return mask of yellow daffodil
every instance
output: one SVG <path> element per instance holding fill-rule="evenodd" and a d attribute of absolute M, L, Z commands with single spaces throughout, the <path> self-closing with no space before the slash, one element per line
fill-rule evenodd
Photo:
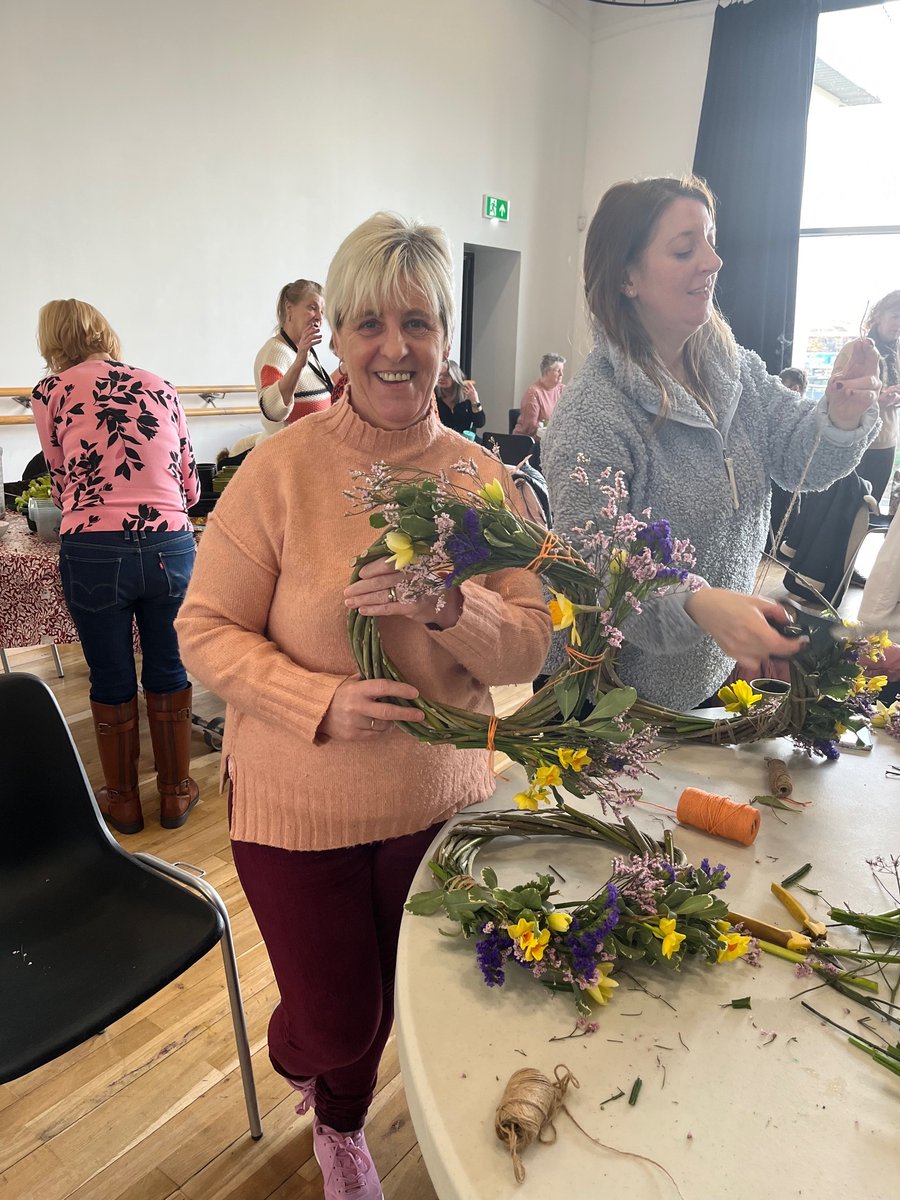
<path fill-rule="evenodd" d="M 543 957 L 546 946 L 550 938 L 550 930 L 545 928 L 538 934 L 534 934 L 526 935 L 527 939 L 520 939 L 520 945 L 525 953 L 525 959 L 527 962 L 534 961 L 541 961 Z"/>
<path fill-rule="evenodd" d="M 662 954 L 669 959 L 680 947 L 686 936 L 685 934 L 676 931 L 676 918 L 661 918 L 657 927 L 651 926 L 651 932 L 662 941 Z"/>
<path fill-rule="evenodd" d="M 733 932 L 720 932 L 718 940 L 722 945 L 718 951 L 717 958 L 717 963 L 729 962 L 741 957 L 746 954 L 750 943 L 750 937 Z"/>
<path fill-rule="evenodd" d="M 876 675 L 869 678 L 867 684 L 867 690 L 869 694 L 877 694 L 888 684 L 887 676 L 883 675 Z"/>
<path fill-rule="evenodd" d="M 567 932 L 572 921 L 572 916 L 568 913 L 561 911 L 554 911 L 547 916 L 547 926 L 554 932 L 559 933 L 563 933 Z"/>
<path fill-rule="evenodd" d="M 530 921 L 525 918 L 521 918 L 516 925 L 507 925 L 506 930 L 510 938 L 514 941 L 519 941 L 523 938 L 533 936 L 537 926 L 535 921 Z"/>
<path fill-rule="evenodd" d="M 560 762 L 563 767 L 571 770 L 576 773 L 580 773 L 584 767 L 591 764 L 592 760 L 585 748 L 572 749 L 563 747 L 557 750 L 557 754 Z"/>
<path fill-rule="evenodd" d="M 538 807 L 538 798 L 534 795 L 533 788 L 527 791 L 516 794 L 513 798 L 513 802 L 519 809 L 526 810 L 536 811 Z"/>
<path fill-rule="evenodd" d="M 505 494 L 502 486 L 500 482 L 496 480 L 486 484 L 478 491 L 477 495 L 488 503 L 494 507 L 505 508 Z"/>
<path fill-rule="evenodd" d="M 553 598 L 547 603 L 555 632 L 568 628 L 572 629 L 570 636 L 573 645 L 581 646 L 581 637 L 577 630 L 575 610 L 573 604 L 563 593 L 553 592 Z"/>
<path fill-rule="evenodd" d="M 527 791 L 519 793 L 512 798 L 518 808 L 536 811 L 541 803 L 550 803 L 551 795 L 548 787 L 532 784 Z"/>
<path fill-rule="evenodd" d="M 385 537 L 385 542 L 388 548 L 393 552 L 388 561 L 393 563 L 398 570 L 402 570 L 413 562 L 417 555 L 417 551 L 412 539 L 405 533 L 399 530 L 391 530 Z"/>
<path fill-rule="evenodd" d="M 624 571 L 628 560 L 627 552 L 621 548 L 611 551 L 609 562 L 609 569 L 611 574 L 618 575 Z"/>
<path fill-rule="evenodd" d="M 594 1002 L 600 1005 L 606 1005 L 611 997 L 613 992 L 619 985 L 617 981 L 609 977 L 613 969 L 613 963 L 602 963 L 599 968 L 599 974 L 597 982 L 593 985 L 582 989 Z"/>
<path fill-rule="evenodd" d="M 533 784 L 536 788 L 543 789 L 560 786 L 562 782 L 562 775 L 559 767 L 555 765 L 538 767 L 533 778 Z"/>
<path fill-rule="evenodd" d="M 875 700 L 875 709 L 871 719 L 872 726 L 876 728 L 885 728 L 890 720 L 900 712 L 900 701 L 895 700 L 891 705 L 885 706 L 881 701 Z"/>
<path fill-rule="evenodd" d="M 884 654 L 885 650 L 891 647 L 893 642 L 885 630 L 875 634 L 869 635 L 867 639 L 869 650 L 870 661 L 878 661 L 884 658 Z"/>
<path fill-rule="evenodd" d="M 750 685 L 745 680 L 738 680 L 730 685 L 726 685 L 719 689 L 717 695 L 722 701 L 726 711 L 746 714 L 750 708 L 762 699 L 762 695 L 754 692 Z"/>
<path fill-rule="evenodd" d="M 857 696 L 866 692 L 868 688 L 868 678 L 863 674 L 859 674 L 852 682 L 851 687 L 853 696 Z"/>

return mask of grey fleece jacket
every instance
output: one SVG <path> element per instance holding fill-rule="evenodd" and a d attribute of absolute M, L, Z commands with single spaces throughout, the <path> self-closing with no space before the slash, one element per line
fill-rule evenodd
<path fill-rule="evenodd" d="M 542 467 L 549 485 L 554 528 L 566 536 L 596 514 L 589 510 L 588 489 L 570 479 L 580 450 L 590 458 L 588 473 L 592 480 L 607 466 L 623 471 L 629 494 L 628 509 L 637 515 L 649 506 L 653 519 L 668 518 L 675 537 L 689 539 L 696 551 L 696 574 L 711 586 L 750 593 L 768 527 L 772 481 L 793 492 L 809 460 L 804 491 L 822 490 L 852 470 L 880 426 L 877 404 L 867 410 L 858 429 L 845 432 L 830 423 L 822 403 L 802 401 L 770 374 L 754 352 L 738 347 L 735 360 L 710 358 L 703 370 L 718 422 L 714 425 L 692 396 L 673 380 L 668 388 L 670 414 L 657 426 L 661 398 L 659 388 L 601 333 L 577 377 L 564 392 L 542 441 Z M 618 657 L 618 673 L 646 700 L 680 710 L 695 707 L 719 688 L 735 664 L 685 613 L 686 588 L 644 602 L 643 611 L 623 627 L 627 643 Z M 561 661 L 558 643 L 547 664 L 550 670 Z M 822 439 L 809 462 L 819 431 Z"/>

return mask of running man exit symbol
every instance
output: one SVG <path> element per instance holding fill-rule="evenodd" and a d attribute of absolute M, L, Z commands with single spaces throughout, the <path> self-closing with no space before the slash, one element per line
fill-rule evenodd
<path fill-rule="evenodd" d="M 483 216 L 487 219 L 492 219 L 507 222 L 509 219 L 509 200 L 496 197 L 485 194 L 483 197 Z"/>

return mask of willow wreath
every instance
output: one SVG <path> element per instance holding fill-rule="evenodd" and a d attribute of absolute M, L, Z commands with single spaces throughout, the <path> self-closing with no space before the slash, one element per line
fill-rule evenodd
<path fill-rule="evenodd" d="M 591 506 L 598 519 L 572 532 L 580 547 L 511 508 L 500 481 L 485 483 L 471 458 L 450 468 L 463 482 L 453 482 L 448 473 L 395 472 L 385 463 L 375 463 L 369 473 L 357 472 L 348 495 L 357 511 L 365 511 L 379 536 L 354 565 L 352 582 L 367 563 L 389 556 L 405 572 L 397 593 L 404 601 L 437 594 L 472 577 L 512 568 L 529 569 L 542 576 L 555 629 L 568 631 L 565 661 L 543 688 L 512 715 L 498 719 L 421 698 L 407 703 L 424 711 L 425 721 L 403 725 L 412 736 L 427 742 L 501 751 L 527 770 L 530 785 L 515 798 L 519 807 L 535 809 L 542 803 L 562 804 L 562 789 L 579 797 L 597 796 L 604 811 L 618 812 L 641 794 L 630 782 L 638 779 L 662 753 L 661 739 L 740 744 L 787 734 L 809 752 L 837 758 L 836 740 L 844 730 L 866 726 L 883 677 L 867 678 L 863 669 L 883 655 L 886 636 L 833 638 L 831 629 L 814 628 L 807 649 L 790 663 L 791 687 L 782 700 L 766 700 L 741 681 L 721 696 L 732 714 L 722 719 L 672 711 L 639 699 L 615 674 L 615 656 L 623 641 L 622 627 L 647 596 L 681 585 L 697 586 L 689 573 L 694 561 L 690 544 L 673 538 L 667 520 L 640 520 L 626 510 L 627 493 L 622 476 L 607 469 L 591 480 L 583 458 L 576 469 L 578 481 L 591 490 Z M 362 677 L 401 680 L 400 673 L 383 650 L 377 620 L 354 611 L 347 616 L 351 649 Z"/>
<path fill-rule="evenodd" d="M 404 570 L 403 583 L 396 588 L 401 601 L 433 595 L 470 578 L 512 568 L 530 569 L 539 575 L 552 596 L 549 605 L 555 629 L 569 629 L 566 662 L 534 696 L 510 716 L 500 718 L 467 711 L 422 697 L 408 703 L 425 713 L 425 721 L 403 725 L 410 734 L 426 742 L 501 751 L 527 770 L 531 784 L 515 798 L 520 807 L 534 809 L 554 796 L 562 804 L 561 789 L 578 796 L 598 796 L 603 809 L 616 813 L 641 793 L 626 782 L 638 778 L 658 756 L 654 730 L 641 719 L 626 715 L 638 699 L 633 687 L 608 687 L 593 703 L 597 669 L 622 641 L 620 626 L 646 595 L 687 579 L 693 561 L 687 543 L 673 541 L 667 522 L 647 523 L 619 510 L 626 495 L 620 478 L 607 473 L 598 481 L 600 500 L 613 532 L 595 545 L 590 560 L 568 542 L 511 508 L 500 482 L 483 483 L 473 460 L 461 460 L 452 468 L 469 486 L 453 483 L 448 474 L 394 473 L 383 463 L 375 464 L 369 474 L 357 473 L 348 495 L 381 534 L 354 565 L 353 582 L 366 564 L 389 555 Z M 347 616 L 352 652 L 362 677 L 401 680 L 400 673 L 383 650 L 377 620 L 354 611 Z"/>
<path fill-rule="evenodd" d="M 550 989 L 571 992 L 581 1013 L 590 1012 L 590 1002 L 606 1005 L 618 983 L 611 975 L 622 960 L 678 970 L 688 956 L 699 956 L 712 965 L 735 960 L 753 950 L 751 938 L 730 924 L 727 905 L 719 894 L 730 878 L 724 864 L 690 866 L 667 834 L 662 844 L 641 833 L 627 818 L 621 823 L 603 822 L 565 805 L 556 810 L 533 813 L 517 811 L 491 813 L 459 821 L 442 840 L 429 866 L 437 887 L 412 896 L 405 907 L 416 916 L 444 912 L 467 938 L 476 938 L 476 959 L 487 986 L 503 986 L 507 966 L 519 964 Z M 473 876 L 475 859 L 483 848 L 499 838 L 540 836 L 588 839 L 625 852 L 613 858 L 611 877 L 584 901 L 559 899 L 554 874 L 544 874 L 512 888 L 500 888 L 495 870 L 484 866 L 479 883 Z"/>

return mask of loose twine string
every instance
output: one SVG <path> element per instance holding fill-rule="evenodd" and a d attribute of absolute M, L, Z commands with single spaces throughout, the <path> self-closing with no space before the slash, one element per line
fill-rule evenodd
<path fill-rule="evenodd" d="M 653 1165 L 667 1177 L 679 1197 L 685 1199 L 673 1176 L 662 1164 L 647 1156 L 610 1146 L 587 1132 L 572 1114 L 564 1102 L 569 1085 L 579 1089 L 579 1081 L 565 1064 L 557 1064 L 553 1080 L 534 1068 L 523 1068 L 515 1072 L 508 1081 L 495 1114 L 495 1130 L 497 1137 L 509 1150 L 517 1183 L 522 1184 L 527 1173 L 519 1155 L 536 1141 L 550 1145 L 558 1138 L 554 1120 L 561 1110 L 585 1138 L 608 1152 Z"/>

